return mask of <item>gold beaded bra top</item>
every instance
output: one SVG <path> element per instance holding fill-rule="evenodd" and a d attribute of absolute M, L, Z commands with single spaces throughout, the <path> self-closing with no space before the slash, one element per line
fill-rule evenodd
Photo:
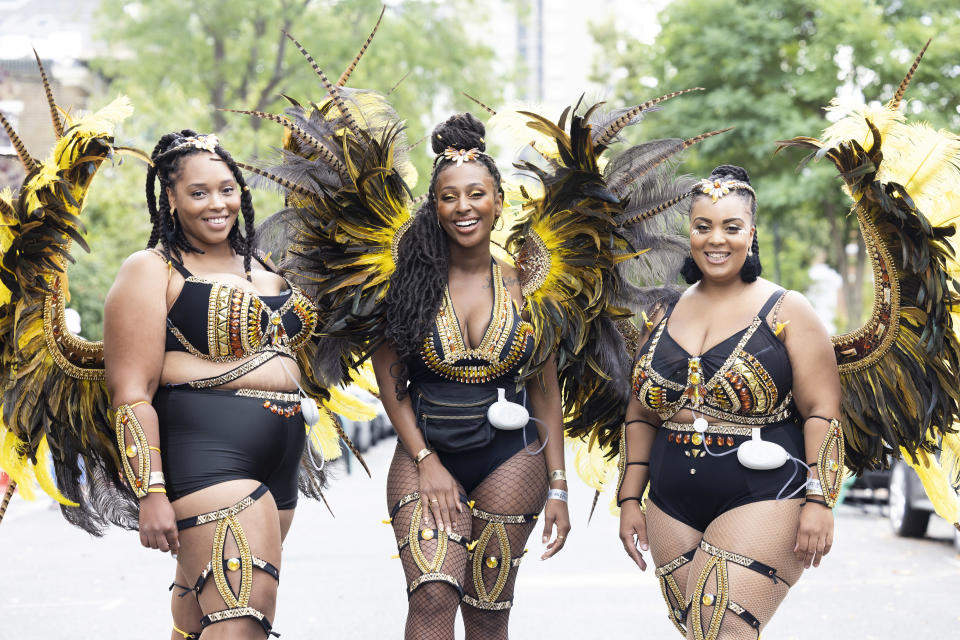
<path fill-rule="evenodd" d="M 469 348 L 465 341 L 449 290 L 445 288 L 443 299 L 432 329 L 425 339 L 419 356 L 409 363 L 411 382 L 430 382 L 444 380 L 465 383 L 483 384 L 516 377 L 532 355 L 534 346 L 534 331 L 532 325 L 522 318 L 521 312 L 504 283 L 500 266 L 494 261 L 492 265 L 494 300 L 490 321 L 480 344 L 475 348 Z"/>
<path fill-rule="evenodd" d="M 264 352 L 293 353 L 309 338 L 318 322 L 318 310 L 312 300 L 287 281 L 288 289 L 278 296 L 263 296 L 230 284 L 202 279 L 191 274 L 182 263 L 171 259 L 171 263 L 183 276 L 185 280 L 182 290 L 167 314 L 166 351 L 184 351 L 205 360 L 217 362 L 231 362 Z"/>
<path fill-rule="evenodd" d="M 633 370 L 633 392 L 642 404 L 666 420 L 681 410 L 688 409 L 724 421 L 746 425 L 765 425 L 791 419 L 795 413 L 792 392 L 792 372 L 786 348 L 765 320 L 773 309 L 773 325 L 785 292 L 779 289 L 768 300 L 749 326 L 697 356 L 687 353 L 670 335 L 667 325 L 673 309 L 672 305 L 648 342 L 640 351 Z"/>

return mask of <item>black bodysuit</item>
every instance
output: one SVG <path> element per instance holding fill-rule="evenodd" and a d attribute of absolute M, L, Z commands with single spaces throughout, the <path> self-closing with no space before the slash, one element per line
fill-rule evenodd
<path fill-rule="evenodd" d="M 634 393 L 644 406 L 666 420 L 685 408 L 722 421 L 725 427 L 710 428 L 702 435 L 685 426 L 667 422 L 657 433 L 650 454 L 650 499 L 664 512 L 701 532 L 719 515 L 740 505 L 789 495 L 804 483 L 804 476 L 791 461 L 776 469 L 759 471 L 741 466 L 735 453 L 716 458 L 707 453 L 727 453 L 750 437 L 751 427 L 762 426 L 762 439 L 780 444 L 794 457 L 804 459 L 804 443 L 801 425 L 792 396 L 792 372 L 787 350 L 764 319 L 782 300 L 784 293 L 781 289 L 770 297 L 750 325 L 698 356 L 690 356 L 670 335 L 667 325 L 673 310 L 672 306 L 638 356 L 633 373 Z"/>
<path fill-rule="evenodd" d="M 411 400 L 417 421 L 429 446 L 434 448 L 444 465 L 469 493 L 492 471 L 524 447 L 522 431 L 503 431 L 493 428 L 486 420 L 486 410 L 497 397 L 497 388 L 504 388 L 508 399 L 523 403 L 523 394 L 518 390 L 521 370 L 532 356 L 534 345 L 533 326 L 524 320 L 503 280 L 500 266 L 493 262 L 494 302 L 490 321 L 479 347 L 467 348 L 448 288 L 445 293 L 432 330 L 425 340 L 418 358 L 408 358 Z M 537 439 L 536 427 L 531 424 L 526 427 L 526 440 L 531 443 Z"/>

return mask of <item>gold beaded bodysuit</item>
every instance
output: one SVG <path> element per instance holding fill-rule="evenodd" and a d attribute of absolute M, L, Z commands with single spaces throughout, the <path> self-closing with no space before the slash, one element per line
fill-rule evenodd
<path fill-rule="evenodd" d="M 773 311 L 774 323 L 784 293 L 781 289 L 773 294 L 748 326 L 696 357 L 689 354 L 672 338 L 667 327 L 672 306 L 636 359 L 633 377 L 634 394 L 648 408 L 666 421 L 683 408 L 723 421 L 701 433 L 688 424 L 666 422 L 659 429 L 650 454 L 651 499 L 669 515 L 702 532 L 719 515 L 742 504 L 775 498 L 785 486 L 784 496 L 804 481 L 790 464 L 768 471 L 751 470 L 740 465 L 735 455 L 713 457 L 707 452 L 722 453 L 750 438 L 753 427 L 762 427 L 763 439 L 777 442 L 798 459 L 804 456 L 803 437 L 791 391 L 792 373 L 787 350 L 764 319 Z"/>
<path fill-rule="evenodd" d="M 497 398 L 497 388 L 504 388 L 508 399 L 523 402 L 518 386 L 522 368 L 530 359 L 534 346 L 533 326 L 522 318 L 520 310 L 504 283 L 500 266 L 494 260 L 491 270 L 494 287 L 494 301 L 489 324 L 477 348 L 467 346 L 448 288 L 432 329 L 424 341 L 419 357 L 408 360 L 412 400 L 417 421 L 428 442 L 438 453 L 448 469 L 470 492 L 494 469 L 523 447 L 523 433 L 496 431 L 486 420 L 487 407 Z M 530 442 L 537 437 L 535 429 L 528 427 Z"/>

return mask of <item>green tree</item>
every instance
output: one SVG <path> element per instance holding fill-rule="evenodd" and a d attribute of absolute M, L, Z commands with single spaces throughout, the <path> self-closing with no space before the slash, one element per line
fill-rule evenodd
<path fill-rule="evenodd" d="M 96 37 L 105 43 L 104 55 L 92 65 L 108 82 L 108 96 L 123 92 L 131 98 L 137 110 L 117 136 L 119 142 L 149 151 L 163 133 L 184 128 L 218 133 L 235 158 L 246 160 L 269 156 L 281 140 L 280 126 L 248 116 L 217 111 L 226 108 L 280 112 L 287 104 L 280 93 L 302 100 L 320 100 L 326 92 L 312 68 L 282 32 L 287 31 L 301 42 L 334 83 L 353 58 L 376 21 L 382 7 L 381 0 L 204 0 L 152 0 L 148 2 L 102 0 L 96 23 Z M 347 85 L 391 93 L 389 98 L 407 125 L 408 139 L 416 142 L 445 113 L 474 107 L 460 92 L 478 92 L 495 104 L 500 98 L 503 79 L 492 69 L 493 49 L 480 41 L 476 25 L 485 21 L 485 4 L 477 0 L 405 0 L 389 4 L 376 37 Z M 100 178 L 91 193 L 86 217 L 92 238 L 92 255 L 81 255 L 70 271 L 74 306 L 81 312 L 85 335 L 99 337 L 101 330 L 103 297 L 124 256 L 144 246 L 148 233 L 143 187 L 144 169 L 131 164 Z M 259 190 L 253 196 L 260 220 L 283 206 L 278 194 Z M 421 176 L 429 173 L 431 158 L 423 144 L 411 156 Z"/>
<path fill-rule="evenodd" d="M 960 129 L 960 115 L 956 108 L 960 87 L 949 79 L 956 77 L 960 29 L 955 3 L 939 2 L 856 0 L 845 2 L 818 0 L 798 3 L 787 0 L 675 0 L 658 15 L 662 30 L 651 46 L 626 38 L 611 24 L 595 27 L 595 37 L 606 50 L 595 70 L 598 77 L 622 76 L 613 90 L 624 103 L 636 103 L 662 93 L 689 87 L 704 87 L 707 91 L 667 103 L 662 113 L 650 114 L 642 125 L 643 136 L 691 136 L 700 132 L 735 125 L 735 130 L 693 147 L 683 168 L 705 176 L 713 166 L 726 163 L 746 166 L 758 191 L 761 255 L 773 278 L 792 288 L 803 288 L 813 246 L 825 249 L 828 262 L 844 275 L 853 272 L 856 280 L 845 288 L 848 327 L 859 323 L 864 306 L 866 259 L 854 219 L 847 215 L 849 202 L 841 193 L 835 171 L 828 163 L 812 164 L 798 173 L 796 153 L 773 154 L 775 141 L 801 135 L 818 136 L 828 124 L 823 109 L 837 95 L 887 101 L 927 38 L 936 37 L 909 91 L 909 111 L 940 125 Z M 852 265 L 845 247 L 853 241 L 861 245 Z"/>

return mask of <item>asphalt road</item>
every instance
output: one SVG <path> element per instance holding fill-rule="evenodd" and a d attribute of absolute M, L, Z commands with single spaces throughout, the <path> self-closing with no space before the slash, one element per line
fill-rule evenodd
<path fill-rule="evenodd" d="M 169 585 L 175 568 L 169 556 L 141 548 L 135 533 L 115 531 L 97 540 L 69 526 L 48 502 L 26 503 L 16 496 L 0 529 L 0 639 L 57 640 L 64 638 L 169 638 Z M 934 517 L 926 539 L 897 539 L 877 510 L 838 509 L 838 533 L 834 549 L 819 569 L 806 572 L 763 634 L 764 640 L 825 638 L 890 639 L 960 638 L 960 559 L 951 546 L 951 527 Z M 274 624 L 285 640 L 313 638 L 401 638 L 406 606 L 403 575 L 396 559 L 392 530 L 380 521 L 386 517 L 384 483 L 393 443 L 383 441 L 366 454 L 375 478 L 341 468 L 328 497 L 337 516 L 333 519 L 322 505 L 303 501 L 285 545 L 279 605 Z M 571 513 L 575 524 L 565 551 L 547 562 L 540 562 L 539 535 L 534 536 L 520 574 L 511 624 L 512 638 L 585 639 L 679 638 L 670 623 L 653 573 L 641 573 L 623 553 L 616 535 L 617 523 L 602 503 L 590 527 L 585 526 L 592 492 L 574 479 L 571 488 Z"/>

